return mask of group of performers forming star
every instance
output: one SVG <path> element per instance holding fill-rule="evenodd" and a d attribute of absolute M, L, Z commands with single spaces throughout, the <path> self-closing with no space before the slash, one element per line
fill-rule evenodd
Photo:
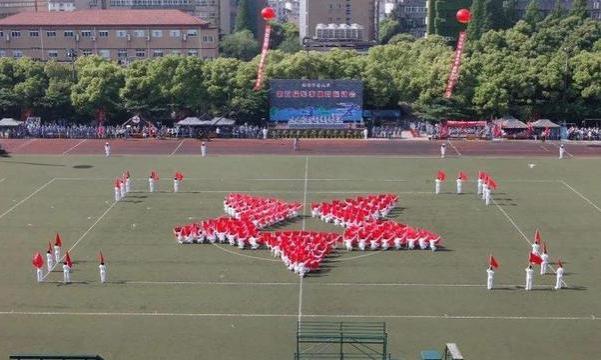
<path fill-rule="evenodd" d="M 424 229 L 418 229 L 383 218 L 387 216 L 394 207 L 399 197 L 393 194 L 380 194 L 356 197 L 358 198 L 311 204 L 311 215 L 345 228 L 344 234 L 304 231 L 283 231 L 267 232 L 262 229 L 281 222 L 298 217 L 303 205 L 299 203 L 288 203 L 278 199 L 257 197 L 246 194 L 233 193 L 227 195 L 224 201 L 224 212 L 230 217 L 222 217 L 174 227 L 174 235 L 179 243 L 226 243 L 241 249 L 256 249 L 263 247 L 270 249 L 273 255 L 280 258 L 289 269 L 302 277 L 308 272 L 317 270 L 324 259 L 340 244 L 349 250 L 429 249 L 435 252 L 441 241 L 440 236 Z"/>

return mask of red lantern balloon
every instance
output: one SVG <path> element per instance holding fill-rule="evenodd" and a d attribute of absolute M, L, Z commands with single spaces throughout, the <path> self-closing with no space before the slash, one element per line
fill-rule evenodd
<path fill-rule="evenodd" d="M 274 9 L 271 7 L 266 7 L 262 9 L 261 14 L 263 18 L 265 21 L 269 21 L 274 19 L 276 18 L 276 14 Z"/>
<path fill-rule="evenodd" d="M 468 24 L 471 20 L 472 15 L 469 9 L 461 9 L 456 13 L 456 17 L 457 21 L 463 24 Z"/>

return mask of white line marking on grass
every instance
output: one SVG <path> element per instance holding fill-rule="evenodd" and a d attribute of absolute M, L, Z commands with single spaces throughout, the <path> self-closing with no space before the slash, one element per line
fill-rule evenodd
<path fill-rule="evenodd" d="M 458 156 L 462 156 L 461 152 L 459 152 L 455 145 L 450 141 L 448 142 L 452 149 L 456 152 Z"/>
<path fill-rule="evenodd" d="M 233 251 L 221 246 L 217 243 L 213 243 L 212 245 L 225 252 L 229 253 L 233 255 L 249 258 L 256 260 L 267 261 L 272 262 L 276 262 L 280 263 L 282 261 L 278 259 L 272 259 L 254 256 L 244 254 L 236 252 Z"/>
<path fill-rule="evenodd" d="M 9 213 L 39 192 L 45 188 L 56 180 L 56 178 L 53 178 L 47 182 L 39 187 L 33 192 L 25 198 L 20 201 L 4 212 L 4 213 L 0 214 L 0 219 L 2 218 Z"/>
<path fill-rule="evenodd" d="M 83 139 L 75 145 L 68 149 L 69 150 L 64 151 L 62 155 L 66 155 L 76 148 L 80 145 L 87 141 L 87 139 Z"/>
<path fill-rule="evenodd" d="M 37 138 L 34 138 L 16 147 L 13 151 L 19 150 L 29 145 L 37 140 Z"/>
<path fill-rule="evenodd" d="M 227 318 L 240 317 L 260 318 L 264 317 L 271 318 L 279 317 L 284 318 L 292 318 L 298 316 L 295 314 L 267 314 L 245 313 L 175 313 L 153 312 L 47 312 L 25 311 L 2 311 L 0 315 L 7 316 L 63 316 L 106 317 L 223 317 Z M 450 315 L 446 314 L 442 315 L 397 315 L 393 314 L 389 315 L 366 315 L 344 314 L 305 314 L 304 317 L 313 318 L 386 318 L 409 319 L 439 319 L 462 320 L 525 320 L 529 321 L 533 320 L 546 321 L 599 321 L 601 319 L 593 314 L 586 316 L 522 316 L 500 315 L 496 316 L 482 315 Z"/>
<path fill-rule="evenodd" d="M 539 145 L 540 148 L 545 151 L 548 152 L 550 151 L 548 148 L 543 145 Z"/>
<path fill-rule="evenodd" d="M 183 140 L 181 140 L 175 149 L 170 153 L 168 157 L 170 157 L 174 155 L 181 147 L 184 144 L 185 140 L 184 138 Z"/>
<path fill-rule="evenodd" d="M 72 252 L 75 247 L 87 236 L 90 232 L 106 215 L 118 202 L 113 202 L 97 219 L 80 237 L 67 251 L 68 252 Z M 50 271 L 45 274 L 42 279 L 43 280 L 51 273 L 58 264 L 62 263 L 64 258 L 66 254 L 66 252 L 65 252 L 59 261 L 56 262 Z"/>
<path fill-rule="evenodd" d="M 601 212 L 601 208 L 600 208 L 589 199 L 582 194 L 567 183 L 565 181 L 561 180 L 561 183 L 566 187 L 588 203 L 592 206 L 599 212 Z"/>
<path fill-rule="evenodd" d="M 6 179 L 7 178 L 2 178 L 1 180 L 0 178 L 0 183 L 4 182 Z"/>
<path fill-rule="evenodd" d="M 530 245 L 532 244 L 528 238 L 524 233 L 517 225 L 515 222 L 499 204 L 493 199 L 493 202 L 496 206 L 504 215 L 518 232 L 519 232 L 525 241 Z"/>

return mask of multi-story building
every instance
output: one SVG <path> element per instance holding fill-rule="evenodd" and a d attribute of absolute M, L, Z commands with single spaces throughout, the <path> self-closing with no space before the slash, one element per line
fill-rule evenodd
<path fill-rule="evenodd" d="M 601 0 L 588 0 L 588 5 L 589 15 L 594 19 L 601 19 Z M 555 5 L 556 0 L 539 0 L 539 7 L 541 11 L 545 16 L 549 14 L 553 9 Z M 525 14 L 527 8 L 531 0 L 516 0 L 516 10 L 518 18 L 522 18 Z M 572 8 L 573 0 L 562 0 L 563 4 L 563 8 L 568 10 Z"/>
<path fill-rule="evenodd" d="M 428 15 L 427 0 L 393 0 L 392 4 L 393 4 L 394 13 L 397 17 L 401 25 L 403 32 L 409 33 L 416 37 L 425 37 L 427 30 L 427 21 Z"/>
<path fill-rule="evenodd" d="M 311 47 L 320 47 L 324 44 L 329 44 L 325 47 L 350 46 L 354 43 L 364 45 L 375 42 L 376 36 L 376 8 L 374 0 L 300 0 L 299 31 L 301 40 L 306 47 L 309 42 Z"/>
<path fill-rule="evenodd" d="M 0 18 L 6 17 L 24 11 L 47 11 L 47 0 L 0 0 Z"/>
<path fill-rule="evenodd" d="M 0 56 L 27 57 L 43 60 L 72 61 L 72 56 L 96 55 L 124 63 L 134 60 L 173 54 L 177 54 L 207 58 L 214 58 L 218 56 L 218 30 L 207 22 L 177 10 L 84 10 L 65 12 L 23 12 L 0 20 Z"/>

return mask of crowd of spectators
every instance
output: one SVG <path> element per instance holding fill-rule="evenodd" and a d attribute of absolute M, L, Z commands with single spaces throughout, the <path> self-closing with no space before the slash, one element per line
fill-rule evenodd
<path fill-rule="evenodd" d="M 238 126 L 233 127 L 231 134 L 233 138 L 244 138 L 259 139 L 263 137 L 263 128 L 258 126 L 252 125 L 248 125 L 246 122 L 244 125 Z"/>
<path fill-rule="evenodd" d="M 399 126 L 375 126 L 371 128 L 371 137 L 376 138 L 401 138 L 404 128 Z"/>
<path fill-rule="evenodd" d="M 571 140 L 601 140 L 601 128 L 595 127 L 585 127 L 581 128 L 573 126 L 568 129 L 568 139 Z"/>

